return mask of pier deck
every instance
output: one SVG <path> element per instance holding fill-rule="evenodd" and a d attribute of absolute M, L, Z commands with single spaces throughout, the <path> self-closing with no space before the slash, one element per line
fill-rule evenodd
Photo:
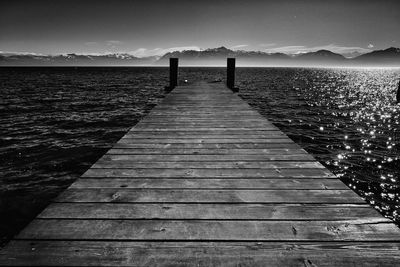
<path fill-rule="evenodd" d="M 400 230 L 389 220 L 383 217 L 318 162 L 271 123 L 223 85 L 201 82 L 193 85 L 177 87 L 156 107 L 85 173 L 57 198 L 4 248 L 0 252 L 0 266 L 154 266 L 158 265 L 181 266 L 400 266 Z"/>

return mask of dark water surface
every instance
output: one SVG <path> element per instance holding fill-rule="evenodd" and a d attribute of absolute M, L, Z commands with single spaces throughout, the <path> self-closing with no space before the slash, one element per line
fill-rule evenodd
<path fill-rule="evenodd" d="M 75 68 L 0 68 L 0 163 L 0 239 L 5 240 L 15 234 L 49 203 L 50 199 L 56 196 L 84 172 L 155 105 L 164 97 L 163 88 L 168 82 L 168 68 Z M 336 174 L 355 191 L 366 199 L 385 216 L 400 222 L 400 105 L 396 105 L 394 99 L 397 82 L 400 76 L 400 69 L 312 69 L 290 68 L 237 68 L 237 79 L 240 95 L 244 99 Z M 180 81 L 186 80 L 190 83 L 196 80 L 224 80 L 225 68 L 181 68 Z"/>

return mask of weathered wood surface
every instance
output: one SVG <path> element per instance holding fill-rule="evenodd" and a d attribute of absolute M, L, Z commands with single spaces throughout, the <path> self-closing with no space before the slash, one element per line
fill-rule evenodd
<path fill-rule="evenodd" d="M 348 189 L 347 186 L 337 179 L 311 178 L 294 179 L 294 178 L 283 179 L 277 178 L 271 178 L 267 179 L 263 178 L 234 179 L 230 178 L 224 178 L 220 179 L 212 178 L 197 178 L 187 179 L 171 178 L 167 179 L 151 178 L 105 178 L 101 179 L 95 178 L 87 178 L 85 179 L 80 179 L 70 186 L 71 189 L 108 188 L 118 189 L 116 188 L 153 189 L 229 189 L 233 190 L 238 189 L 318 189 Z"/>
<path fill-rule="evenodd" d="M 268 266 L 274 267 L 278 266 L 319 267 L 344 266 L 389 267 L 398 266 L 400 259 L 400 243 L 390 242 L 272 242 L 155 242 L 80 241 L 52 241 L 44 240 L 27 242 L 17 240 L 11 242 L 8 247 L 9 254 L 8 262 L 16 262 L 15 256 L 10 255 L 18 255 L 18 263 L 34 266 L 168 266 L 253 266 L 261 267 Z"/>
<path fill-rule="evenodd" d="M 0 252 L 0 266 L 307 266 L 400 266 L 400 230 L 389 220 L 382 216 L 277 128 L 224 86 L 216 84 L 199 83 L 194 85 L 177 87 L 145 118 L 134 127 L 79 179 L 58 197 Z"/>
<path fill-rule="evenodd" d="M 87 189 L 68 189 L 62 193 L 59 197 L 54 200 L 56 202 L 108 202 L 131 203 L 152 203 L 156 202 L 167 203 L 258 203 L 352 203 L 363 203 L 363 200 L 349 190 L 303 190 L 299 189 L 281 190 L 272 190 L 268 189 L 258 190 L 247 190 L 243 189 L 237 190 L 230 190 L 208 189 L 204 190 L 192 189 L 174 189 L 162 190 L 148 189 L 144 190 L 140 189 L 108 188 L 95 189 L 91 188 Z"/>
<path fill-rule="evenodd" d="M 332 173 L 327 170 L 322 168 L 304 169 L 301 170 L 293 168 L 293 169 L 240 169 L 225 168 L 211 169 L 192 169 L 188 168 L 184 169 L 172 169 L 168 168 L 148 169 L 116 168 L 109 168 L 101 169 L 91 168 L 81 177 L 112 178 L 110 177 L 137 178 L 237 178 L 239 179 L 256 178 L 328 178 L 337 179 Z"/>
<path fill-rule="evenodd" d="M 117 205 L 114 203 L 53 203 L 44 211 L 37 218 L 50 219 L 118 219 L 161 219 L 182 220 L 186 219 L 209 220 L 245 220 L 249 218 L 253 220 L 319 220 L 323 217 L 324 220 L 356 220 L 361 218 L 369 221 L 379 219 L 386 220 L 382 217 L 378 218 L 375 211 L 365 204 L 316 204 L 312 205 L 296 204 L 252 204 L 248 203 L 244 204 L 229 205 L 223 204 L 209 204 L 205 203 L 199 204 L 183 204 L 177 203 L 169 204 L 165 203 L 159 204 L 127 203 L 121 203 Z"/>

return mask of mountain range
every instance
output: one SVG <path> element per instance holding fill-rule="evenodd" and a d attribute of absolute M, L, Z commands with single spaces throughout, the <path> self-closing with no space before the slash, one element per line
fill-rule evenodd
<path fill-rule="evenodd" d="M 238 66 L 326 66 L 365 66 L 388 67 L 400 67 L 400 48 L 396 48 L 392 47 L 384 50 L 378 50 L 367 53 L 351 58 L 347 58 L 340 54 L 334 53 L 328 50 L 321 50 L 313 52 L 291 55 L 280 53 L 270 53 L 255 51 L 232 50 L 222 46 L 199 51 L 193 50 L 176 51 L 167 53 L 163 56 L 141 57 L 136 57 L 127 53 L 120 53 L 101 55 L 80 55 L 76 54 L 54 55 L 18 54 L 12 53 L 0 53 L 0 66 L 111 66 L 161 66 L 168 65 L 168 59 L 172 57 L 178 57 L 180 60 L 180 66 L 225 66 L 227 57 L 236 57 Z"/>

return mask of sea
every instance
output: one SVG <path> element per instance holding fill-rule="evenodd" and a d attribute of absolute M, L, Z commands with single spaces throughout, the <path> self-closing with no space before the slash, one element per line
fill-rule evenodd
<path fill-rule="evenodd" d="M 134 125 L 165 97 L 164 88 L 168 83 L 169 69 L 162 67 L 0 67 L 0 243 L 3 244 L 30 222 L 54 198 L 82 174 Z M 396 93 L 400 77 L 400 68 L 236 68 L 236 85 L 239 89 L 239 96 L 272 122 L 342 180 L 346 184 L 382 214 L 400 224 L 400 104 L 396 104 Z M 224 82 L 226 69 L 215 67 L 184 67 L 179 69 L 179 82 L 189 84 L 199 80 L 214 82 Z"/>

